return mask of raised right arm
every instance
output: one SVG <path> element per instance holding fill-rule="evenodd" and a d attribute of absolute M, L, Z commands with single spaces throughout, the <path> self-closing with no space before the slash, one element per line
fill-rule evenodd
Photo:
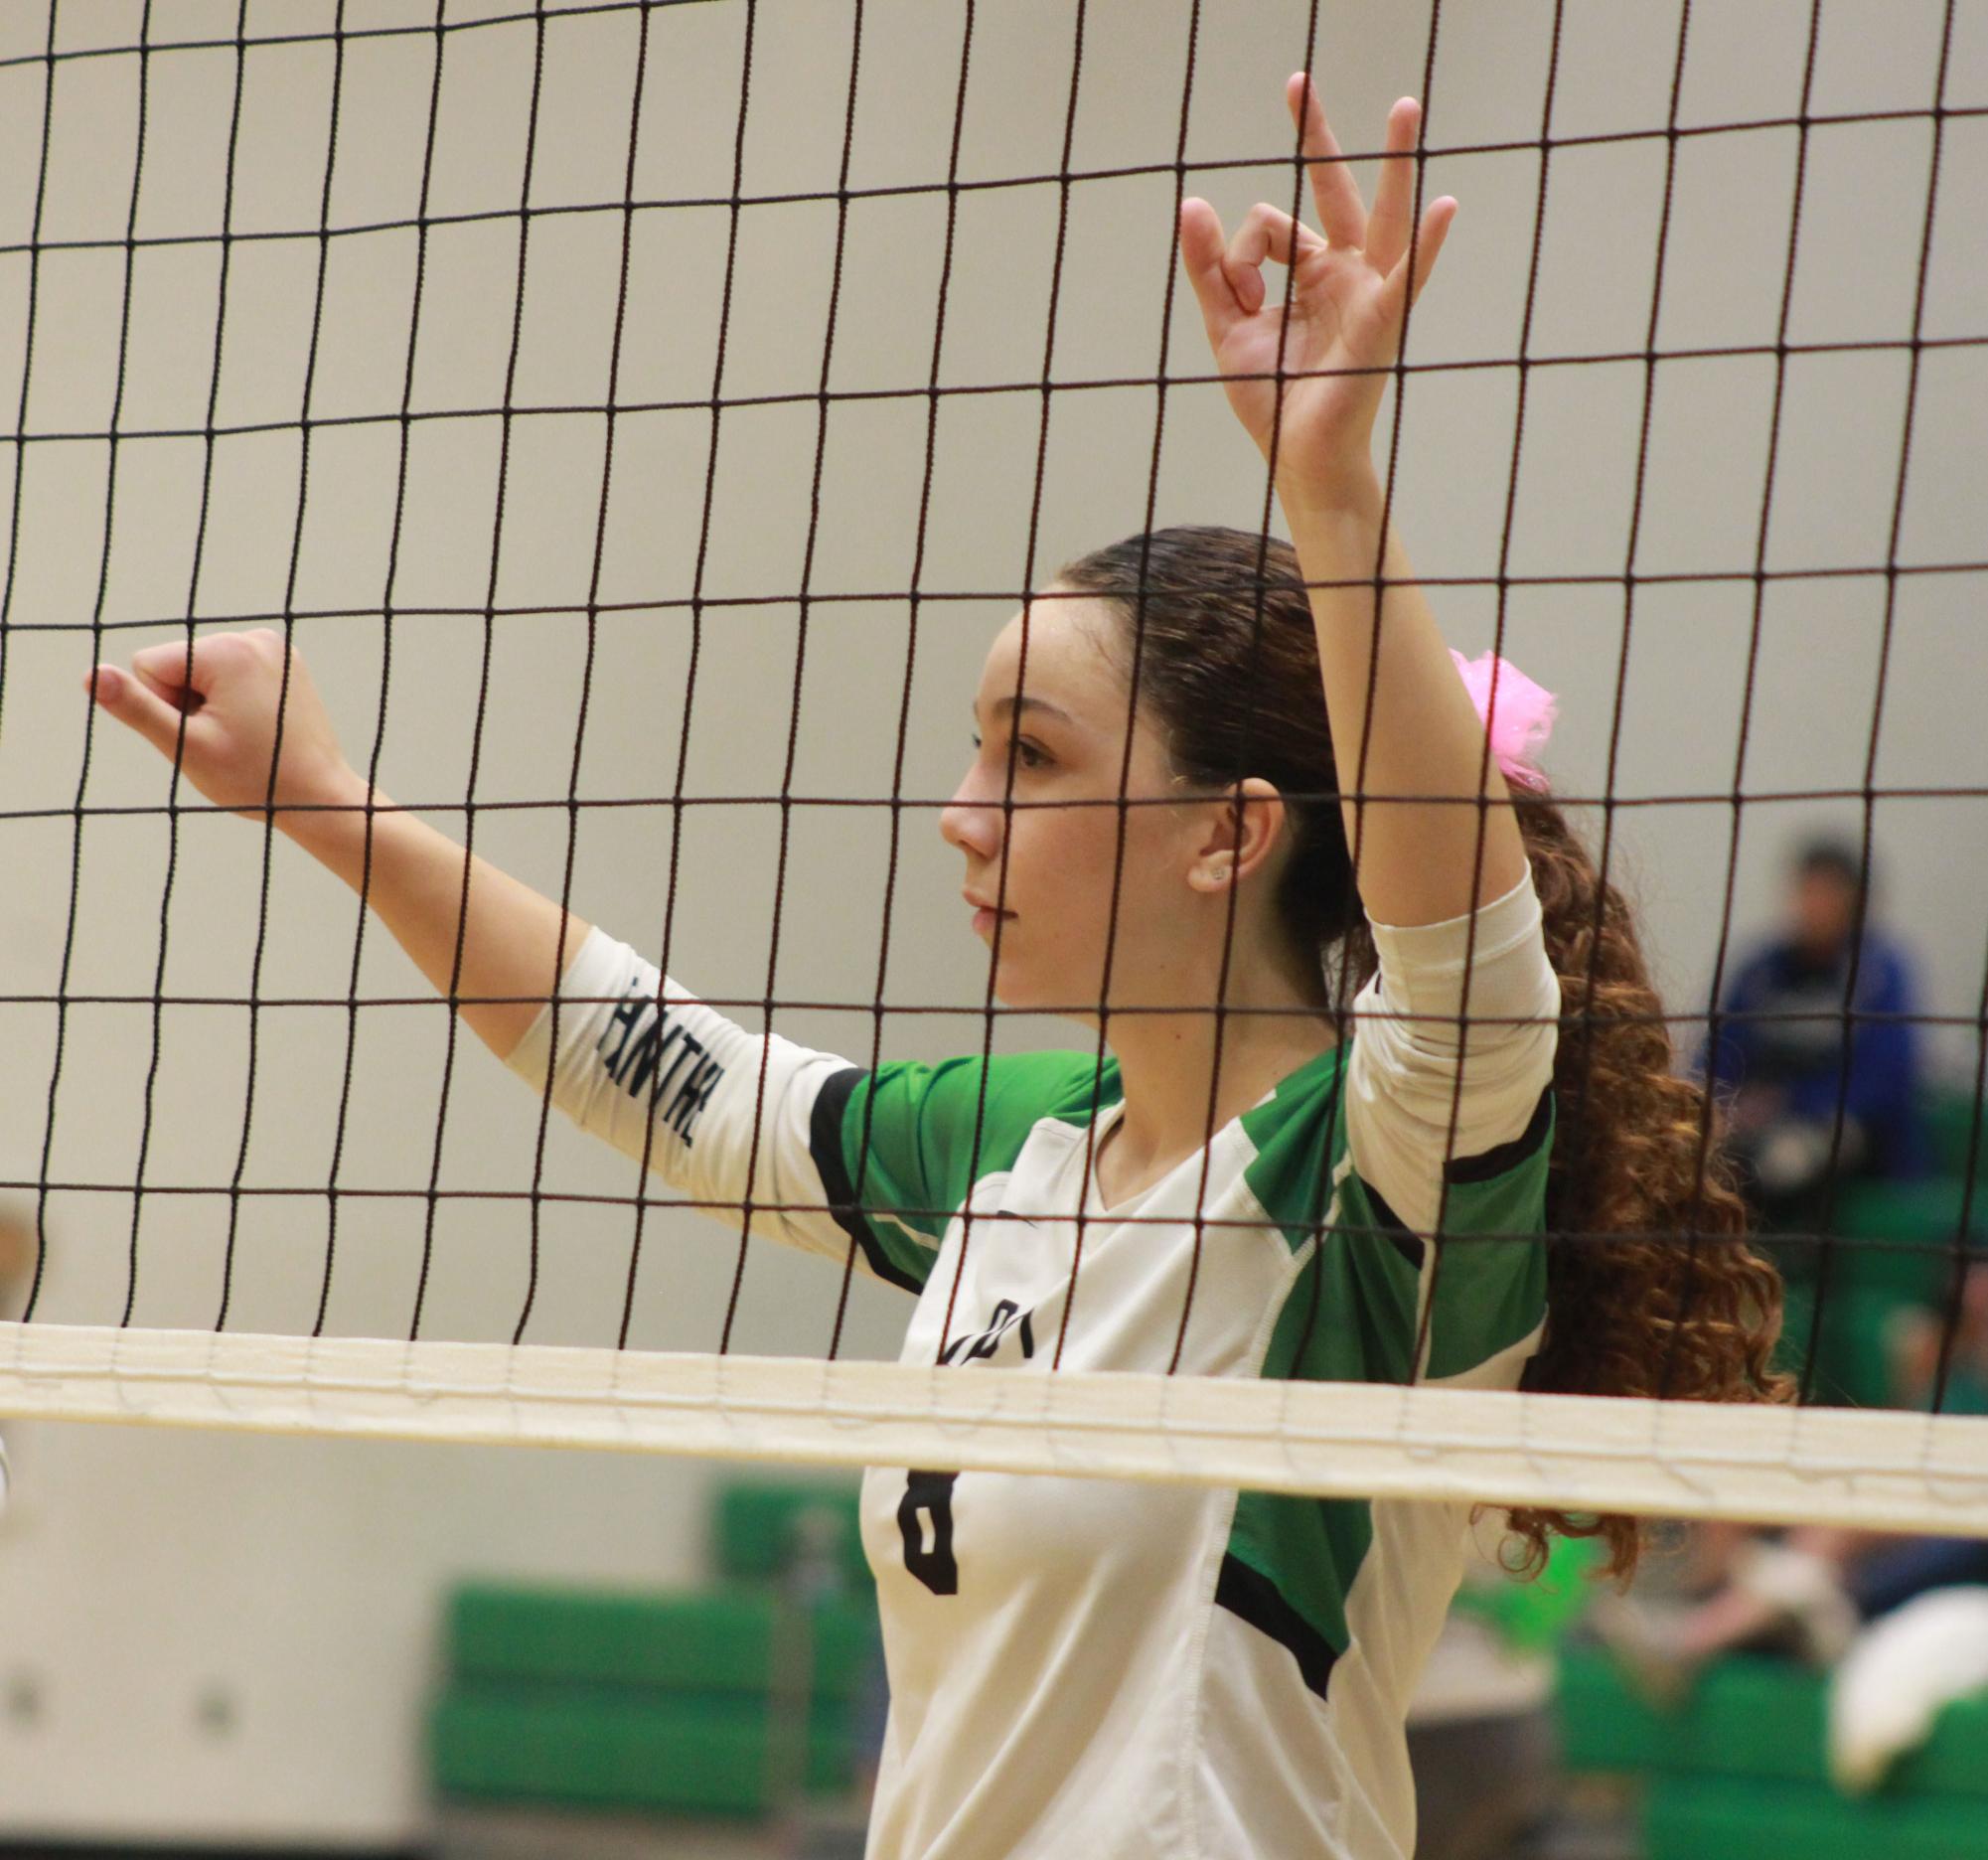
<path fill-rule="evenodd" d="M 472 853 L 468 859 L 466 916 L 464 907 L 465 853 L 460 846 L 375 790 L 370 876 L 367 872 L 366 816 L 362 810 L 293 814 L 277 824 L 288 837 L 359 892 L 363 884 L 369 905 L 440 995 L 449 995 L 452 979 L 460 1017 L 499 1058 L 508 1058 L 542 1009 L 555 978 L 567 973 L 591 927 L 530 886 Z M 367 788 L 357 775 L 349 809 L 365 809 Z M 459 929 L 462 965 L 455 968 Z"/>
<path fill-rule="evenodd" d="M 274 826 L 363 895 L 396 941 L 478 1036 L 536 1092 L 551 1084 L 553 1102 L 585 1130 L 646 1162 L 710 1215 L 737 1226 L 752 1205 L 755 1231 L 842 1260 L 853 1240 L 865 1270 L 915 1292 L 929 1269 L 937 1234 L 866 1214 L 890 1199 L 921 1208 L 934 1194 L 922 1171 L 897 1160 L 918 1152 L 925 1068 L 891 1068 L 883 1113 L 851 1119 L 850 1107 L 871 1082 L 861 1069 L 774 1034 L 753 1034 L 697 1001 L 632 951 L 372 791 L 346 760 L 303 660 L 268 629 L 142 649 L 128 671 L 101 665 L 89 678 L 97 703 L 171 759 L 210 802 Z"/>

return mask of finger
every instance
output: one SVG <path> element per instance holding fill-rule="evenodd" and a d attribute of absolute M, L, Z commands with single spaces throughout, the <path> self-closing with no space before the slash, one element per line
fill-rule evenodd
<path fill-rule="evenodd" d="M 177 754 L 183 718 L 181 710 L 148 687 L 146 683 L 112 665 L 99 665 L 85 677 L 85 689 L 90 690 L 100 708 L 129 727 L 169 758 Z M 186 727 L 194 727 L 189 717 Z"/>
<path fill-rule="evenodd" d="M 1407 246 L 1413 212 L 1416 172 L 1412 153 L 1419 138 L 1421 118 L 1420 104 L 1412 97 L 1399 98 L 1389 114 L 1384 145 L 1388 158 L 1383 160 L 1372 213 L 1368 221 L 1366 248 L 1376 267 L 1384 273 L 1391 271 Z"/>
<path fill-rule="evenodd" d="M 1413 254 L 1415 274 L 1409 303 L 1419 296 L 1433 269 L 1456 213 L 1458 205 L 1453 198 L 1446 196 L 1430 204 L 1422 217 Z M 1386 279 L 1384 290 L 1392 306 L 1398 310 L 1403 294 L 1409 291 L 1409 254 L 1405 251 Z"/>
<path fill-rule="evenodd" d="M 1211 344 L 1219 345 L 1230 329 L 1250 312 L 1238 300 L 1224 263 L 1225 243 L 1219 217 L 1210 204 L 1195 197 L 1182 202 L 1179 221 L 1179 245 L 1183 265 L 1200 306 Z"/>
<path fill-rule="evenodd" d="M 131 672 L 146 688 L 167 701 L 196 707 L 214 682 L 218 639 L 210 638 L 190 643 L 185 641 L 164 642 L 138 650 L 131 657 Z"/>
<path fill-rule="evenodd" d="M 165 699 L 195 710 L 227 684 L 272 672 L 282 663 L 281 636 L 271 629 L 261 628 L 242 633 L 223 633 L 204 636 L 191 643 L 174 640 L 142 649 L 132 655 L 132 669 L 138 678 Z"/>
<path fill-rule="evenodd" d="M 130 676 L 145 690 L 176 711 L 192 716 L 199 713 L 207 701 L 202 694 L 192 687 L 172 682 L 153 671 L 137 667 L 135 660 Z"/>
<path fill-rule="evenodd" d="M 1332 244 L 1361 249 L 1366 243 L 1367 215 L 1358 187 L 1330 129 L 1316 87 L 1305 73 L 1294 74 L 1287 86 L 1287 100 L 1300 131 L 1300 144 L 1311 180 L 1315 207 L 1326 237 Z"/>
<path fill-rule="evenodd" d="M 1260 268 L 1267 258 L 1290 267 L 1308 251 L 1323 248 L 1323 239 L 1289 215 L 1263 202 L 1252 208 L 1224 255 L 1224 267 L 1238 299 L 1248 311 L 1260 310 L 1267 292 Z"/>

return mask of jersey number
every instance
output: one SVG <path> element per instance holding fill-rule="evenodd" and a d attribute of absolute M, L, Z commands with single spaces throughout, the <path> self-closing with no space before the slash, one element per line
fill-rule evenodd
<path fill-rule="evenodd" d="M 906 1488 L 897 1513 L 903 1541 L 906 1569 L 936 1595 L 947 1596 L 958 1594 L 958 1568 L 953 1549 L 952 1494 L 958 1475 L 957 1472 L 909 1471 Z"/>
<path fill-rule="evenodd" d="M 953 1545 L 952 1499 L 958 1472 L 909 1471 L 907 1486 L 897 1512 L 907 1570 L 937 1596 L 957 1595 L 960 1575 Z M 1021 1356 L 1032 1359 L 1034 1344 L 1031 1316 L 1008 1299 L 997 1302 L 989 1328 L 977 1335 L 967 1333 L 955 1339 L 940 1355 L 940 1364 L 969 1363 L 994 1357 L 1011 1329 L 1018 1330 Z"/>

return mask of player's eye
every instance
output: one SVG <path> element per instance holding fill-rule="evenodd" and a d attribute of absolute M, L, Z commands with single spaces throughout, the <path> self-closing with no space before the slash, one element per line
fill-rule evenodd
<path fill-rule="evenodd" d="M 1025 739 L 1021 739 L 1016 746 L 1017 758 L 1021 766 L 1033 770 L 1047 765 L 1050 759 L 1046 752 Z M 978 752 L 983 746 L 983 739 L 977 734 L 971 737 L 972 747 Z"/>

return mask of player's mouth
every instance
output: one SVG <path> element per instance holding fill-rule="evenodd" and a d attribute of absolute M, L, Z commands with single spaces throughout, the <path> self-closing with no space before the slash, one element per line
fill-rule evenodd
<path fill-rule="evenodd" d="M 963 899 L 974 908 L 973 927 L 977 934 L 986 934 L 992 931 L 994 924 L 1001 919 L 1012 920 L 1016 914 L 1010 910 L 998 911 L 993 906 L 985 902 L 970 891 L 962 891 Z"/>

